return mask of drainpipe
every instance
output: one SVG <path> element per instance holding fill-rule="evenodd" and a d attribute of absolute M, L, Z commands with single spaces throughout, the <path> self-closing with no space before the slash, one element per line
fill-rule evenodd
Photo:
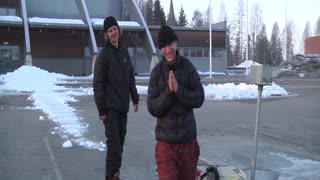
<path fill-rule="evenodd" d="M 85 0 L 75 0 L 79 11 L 82 19 L 86 25 L 88 25 L 90 35 L 89 40 L 90 45 L 89 46 L 90 51 L 92 56 L 93 56 L 92 65 L 92 73 L 94 73 L 94 67 L 96 59 L 98 54 L 98 50 L 97 45 L 93 28 L 90 18 L 90 16 L 86 5 Z"/>
<path fill-rule="evenodd" d="M 29 31 L 28 20 L 27 13 L 26 4 L 25 0 L 21 0 L 21 5 L 22 17 L 24 30 L 25 44 L 26 49 L 25 49 L 26 54 L 25 59 L 25 65 L 33 66 L 32 65 L 32 58 L 31 53 L 30 36 Z"/>

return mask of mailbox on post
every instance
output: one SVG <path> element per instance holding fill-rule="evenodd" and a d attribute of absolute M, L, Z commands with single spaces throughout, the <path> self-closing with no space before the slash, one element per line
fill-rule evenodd
<path fill-rule="evenodd" d="M 250 84 L 263 85 L 272 85 L 272 68 L 271 66 L 257 65 L 254 65 L 250 66 L 250 81 L 249 79 Z"/>
<path fill-rule="evenodd" d="M 256 120 L 255 130 L 254 139 L 254 148 L 252 158 L 251 180 L 255 180 L 256 158 L 257 154 L 258 139 L 259 123 L 260 118 L 261 100 L 263 88 L 264 85 L 272 85 L 272 67 L 270 66 L 265 66 L 261 65 L 257 66 L 258 65 L 252 65 L 250 68 L 250 78 L 249 83 L 254 84 L 256 84 L 258 87 L 257 107 Z"/>

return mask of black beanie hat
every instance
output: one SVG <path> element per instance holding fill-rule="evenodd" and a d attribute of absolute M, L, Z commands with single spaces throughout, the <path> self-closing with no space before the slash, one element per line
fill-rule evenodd
<path fill-rule="evenodd" d="M 166 25 L 162 25 L 158 33 L 158 40 L 157 45 L 158 43 L 158 48 L 160 49 L 165 46 L 172 43 L 174 41 L 178 41 L 178 37 L 177 36 L 172 28 Z"/>
<path fill-rule="evenodd" d="M 104 23 L 104 32 L 106 32 L 110 27 L 115 25 L 119 28 L 117 21 L 113 16 L 108 16 L 110 17 L 105 18 Z"/>

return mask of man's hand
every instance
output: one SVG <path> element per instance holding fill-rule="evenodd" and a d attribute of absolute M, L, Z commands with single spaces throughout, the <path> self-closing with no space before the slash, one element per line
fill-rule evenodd
<path fill-rule="evenodd" d="M 134 112 L 138 112 L 139 110 L 139 104 L 134 104 Z"/>
<path fill-rule="evenodd" d="M 169 72 L 169 81 L 168 85 L 170 90 L 174 92 L 177 92 L 178 88 L 178 83 L 172 70 Z"/>
<path fill-rule="evenodd" d="M 105 121 L 106 117 L 106 115 L 102 115 L 104 116 L 99 116 L 99 118 L 103 123 Z"/>

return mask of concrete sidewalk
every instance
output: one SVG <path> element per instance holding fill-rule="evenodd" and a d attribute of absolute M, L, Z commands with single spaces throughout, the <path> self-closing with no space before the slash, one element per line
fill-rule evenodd
<path fill-rule="evenodd" d="M 33 108 L 33 102 L 28 100 L 30 93 L 19 93 L 11 92 L 7 94 L 0 94 L 0 154 L 0 179 L 8 180 L 33 179 L 56 180 L 74 180 L 103 179 L 104 171 L 105 152 L 85 149 L 79 146 L 75 146 L 71 148 L 62 148 L 63 141 L 60 135 L 51 133 L 57 125 L 52 121 L 41 111 Z M 284 179 L 302 179 L 313 180 L 320 179 L 319 173 L 320 169 L 320 142 L 317 137 L 320 137 L 320 93 L 320 80 L 288 80 L 286 81 L 277 81 L 277 83 L 296 96 L 277 99 L 263 99 L 262 104 L 261 121 L 258 148 L 256 179 L 261 180 Z M 200 158 L 202 162 L 213 164 L 224 164 L 241 166 L 250 177 L 253 136 L 256 107 L 256 100 L 240 100 L 236 101 L 206 101 L 201 108 L 194 111 L 197 120 L 198 138 L 201 150 Z M 128 115 L 128 131 L 125 144 L 121 174 L 123 180 L 156 180 L 154 154 L 154 147 L 155 143 L 154 136 L 155 119 L 147 111 L 145 96 L 141 96 L 140 109 L 138 113 L 130 111 Z M 87 96 L 73 96 L 77 101 L 68 104 L 76 110 L 76 115 L 89 125 L 85 138 L 94 138 L 105 142 L 103 126 L 99 120 L 92 94 Z M 63 85 L 75 88 L 92 85 L 92 80 L 83 80 L 76 84 L 72 82 Z M 224 83 L 236 80 L 220 78 L 219 82 Z M 138 84 L 145 84 L 148 80 L 137 80 Z M 207 83 L 217 82 L 218 76 Z M 239 78 L 239 83 L 247 79 Z M 45 120 L 38 120 L 41 115 Z"/>

